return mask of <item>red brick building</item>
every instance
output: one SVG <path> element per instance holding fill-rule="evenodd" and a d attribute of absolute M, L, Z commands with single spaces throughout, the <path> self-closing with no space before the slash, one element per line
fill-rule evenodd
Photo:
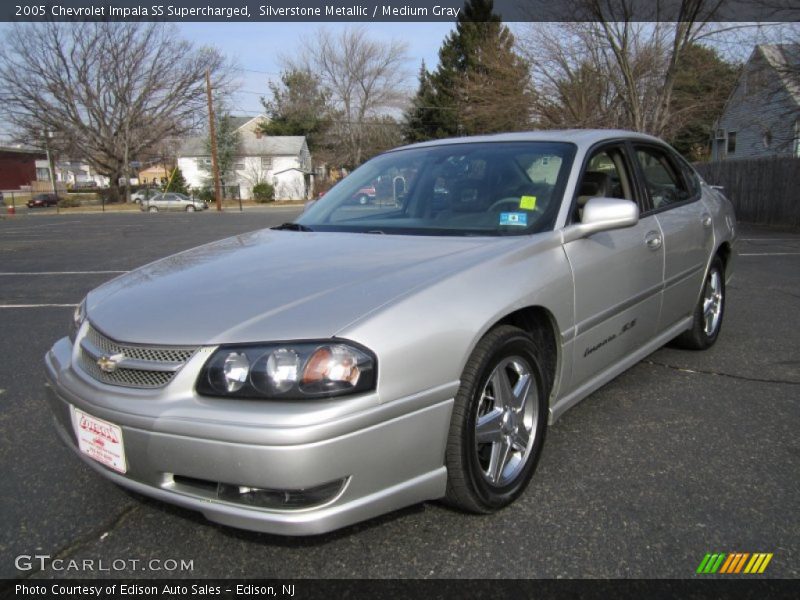
<path fill-rule="evenodd" d="M 44 151 L 5 147 L 0 147 L 0 190 L 16 190 L 23 186 L 30 186 L 31 182 L 36 180 L 36 168 L 35 161 L 38 159 L 46 159 Z"/>

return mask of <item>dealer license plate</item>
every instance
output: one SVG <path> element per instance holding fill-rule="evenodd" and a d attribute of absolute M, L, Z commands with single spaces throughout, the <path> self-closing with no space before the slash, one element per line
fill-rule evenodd
<path fill-rule="evenodd" d="M 95 460 L 121 473 L 125 473 L 127 468 L 121 427 L 88 414 L 72 406 L 72 420 L 80 451 Z"/>

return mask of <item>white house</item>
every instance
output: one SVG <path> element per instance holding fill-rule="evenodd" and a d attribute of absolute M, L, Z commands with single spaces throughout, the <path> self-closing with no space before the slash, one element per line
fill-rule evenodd
<path fill-rule="evenodd" d="M 241 142 L 238 155 L 234 158 L 233 173 L 224 182 L 225 186 L 239 185 L 242 199 L 252 199 L 252 188 L 259 183 L 269 183 L 275 187 L 275 199 L 279 201 L 310 199 L 312 192 L 312 166 L 310 153 L 304 136 L 268 136 L 257 132 L 257 125 L 266 117 L 246 118 L 235 117 Z M 211 160 L 205 136 L 195 136 L 184 140 L 179 149 L 177 163 L 189 186 L 196 188 L 208 187 L 210 178 Z"/>
<path fill-rule="evenodd" d="M 54 172 L 57 183 L 62 183 L 68 187 L 107 187 L 109 184 L 109 178 L 98 173 L 94 168 L 83 162 L 65 160 L 67 161 L 59 161 L 54 164 Z M 48 161 L 42 159 L 35 162 L 37 178 L 38 181 L 50 181 L 49 165 Z"/>

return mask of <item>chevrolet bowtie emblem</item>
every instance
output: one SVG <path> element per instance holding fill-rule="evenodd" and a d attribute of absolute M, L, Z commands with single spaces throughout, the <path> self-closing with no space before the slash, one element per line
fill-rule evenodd
<path fill-rule="evenodd" d="M 111 356 L 103 356 L 98 359 L 96 363 L 100 370 L 106 373 L 113 373 L 116 369 L 120 361 L 124 358 L 124 354 L 119 353 Z"/>

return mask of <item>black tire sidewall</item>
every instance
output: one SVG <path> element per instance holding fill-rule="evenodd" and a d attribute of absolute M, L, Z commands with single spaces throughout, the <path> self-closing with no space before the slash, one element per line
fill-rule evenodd
<path fill-rule="evenodd" d="M 492 344 L 481 358 L 478 370 L 479 375 L 476 381 L 471 382 L 469 390 L 464 390 L 468 395 L 468 409 L 465 415 L 466 420 L 461 431 L 461 457 L 470 486 L 482 508 L 488 511 L 498 510 L 512 502 L 523 492 L 531 478 L 541 454 L 547 419 L 547 401 L 541 364 L 532 339 L 521 330 L 509 328 L 507 333 L 493 340 Z M 501 487 L 492 486 L 483 477 L 478 459 L 475 438 L 475 428 L 478 407 L 483 389 L 489 377 L 499 362 L 510 356 L 519 356 L 524 358 L 530 367 L 537 387 L 538 414 L 536 427 L 532 433 L 533 445 L 526 464 L 513 481 Z"/>

